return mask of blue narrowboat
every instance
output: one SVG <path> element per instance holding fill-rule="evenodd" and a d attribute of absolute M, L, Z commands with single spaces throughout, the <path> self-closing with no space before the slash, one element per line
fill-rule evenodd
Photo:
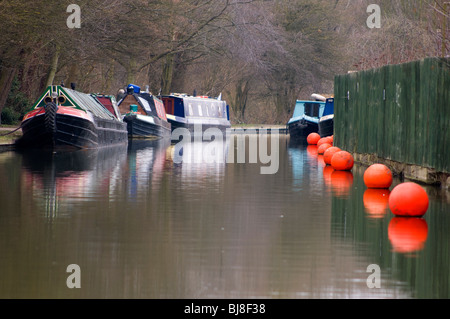
<path fill-rule="evenodd" d="M 326 102 L 322 101 L 296 100 L 296 103 L 293 115 L 287 124 L 289 132 L 291 138 L 305 139 L 309 134 L 314 132 L 317 133 L 319 132 L 319 120 L 323 115 L 325 107 Z"/>
<path fill-rule="evenodd" d="M 322 137 L 332 136 L 334 133 L 334 98 L 327 98 L 323 114 L 319 121 L 319 135 Z"/>

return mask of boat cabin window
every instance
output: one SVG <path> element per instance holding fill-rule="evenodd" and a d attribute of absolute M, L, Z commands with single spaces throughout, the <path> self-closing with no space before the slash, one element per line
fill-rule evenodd
<path fill-rule="evenodd" d="M 182 100 L 178 98 L 168 97 L 162 97 L 162 101 L 164 105 L 166 113 L 181 117 L 185 117 L 185 114 L 189 112 L 189 108 L 185 108 L 185 104 L 183 104 Z"/>
<path fill-rule="evenodd" d="M 138 98 L 140 102 L 140 103 L 147 112 L 150 113 L 152 112 L 152 110 L 149 103 L 148 102 L 148 101 L 141 97 L 138 97 Z"/>
<path fill-rule="evenodd" d="M 184 107 L 186 108 L 186 112 L 188 116 L 199 117 L 204 117 L 225 118 L 227 117 L 225 105 L 223 105 L 223 102 L 215 101 L 204 99 L 199 100 L 198 97 L 195 101 L 194 98 L 184 98 Z"/>
<path fill-rule="evenodd" d="M 216 106 L 213 104 L 211 106 L 211 113 L 212 117 L 218 117 L 218 114 Z"/>
<path fill-rule="evenodd" d="M 312 117 L 319 117 L 319 114 L 320 104 L 314 103 L 305 103 L 305 115 Z"/>

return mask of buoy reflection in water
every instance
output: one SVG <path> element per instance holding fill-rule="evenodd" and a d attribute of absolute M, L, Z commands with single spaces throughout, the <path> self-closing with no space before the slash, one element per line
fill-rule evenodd
<path fill-rule="evenodd" d="M 336 170 L 331 173 L 331 180 L 330 178 L 332 190 L 334 195 L 338 197 L 345 197 L 349 196 L 351 188 L 353 184 L 353 173 L 350 171 L 336 171 Z"/>
<path fill-rule="evenodd" d="M 364 193 L 363 200 L 364 206 L 367 213 L 370 218 L 376 219 L 385 217 L 388 209 L 389 197 L 390 193 L 389 189 L 367 189 Z"/>
<path fill-rule="evenodd" d="M 410 253 L 419 251 L 424 248 L 428 235 L 428 226 L 426 220 L 422 218 L 410 217 L 394 217 L 391 221 L 388 227 L 388 236 L 395 252 L 404 253 Z"/>

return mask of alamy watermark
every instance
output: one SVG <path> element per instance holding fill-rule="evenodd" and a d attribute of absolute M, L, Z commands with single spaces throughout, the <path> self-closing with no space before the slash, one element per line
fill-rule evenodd
<path fill-rule="evenodd" d="M 279 168 L 279 160 L 280 156 L 279 147 L 279 129 L 271 129 L 270 134 L 267 129 L 262 129 L 257 132 L 253 129 L 248 129 L 238 134 L 232 134 L 230 128 L 224 132 L 217 128 L 209 128 L 203 131 L 201 123 L 195 126 L 192 133 L 186 128 L 176 128 L 172 133 L 172 140 L 179 142 L 175 144 L 172 159 L 174 163 L 195 163 L 200 164 L 223 163 L 247 163 L 247 153 L 248 155 L 248 163 L 259 163 L 264 165 L 260 169 L 260 173 L 265 175 L 277 173 Z M 195 147 L 195 152 L 186 151 Z"/>
<path fill-rule="evenodd" d="M 367 8 L 367 13 L 371 13 L 367 19 L 366 23 L 368 28 L 372 29 L 375 28 L 381 28 L 381 9 L 379 5 L 375 4 L 370 4 Z"/>
<path fill-rule="evenodd" d="M 368 266 L 366 271 L 367 273 L 371 273 L 368 277 L 366 281 L 367 285 L 367 287 L 371 289 L 376 288 L 381 288 L 381 270 L 379 265 L 376 264 L 372 264 Z"/>
<path fill-rule="evenodd" d="M 71 273 L 68 277 L 66 281 L 66 284 L 69 289 L 77 288 L 81 288 L 81 269 L 79 265 L 75 264 L 71 264 L 67 266 L 66 271 L 67 273 Z"/>
<path fill-rule="evenodd" d="M 75 4 L 71 4 L 67 7 L 66 11 L 67 13 L 71 13 L 67 19 L 66 24 L 69 29 L 80 28 L 81 28 L 81 9 L 79 5 Z"/>

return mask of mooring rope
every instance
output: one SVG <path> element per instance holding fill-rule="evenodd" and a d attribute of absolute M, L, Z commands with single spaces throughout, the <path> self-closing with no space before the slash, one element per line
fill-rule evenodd
<path fill-rule="evenodd" d="M 22 128 L 21 124 L 18 128 L 5 134 L 0 134 L 0 136 L 6 136 L 15 132 Z"/>
<path fill-rule="evenodd" d="M 22 128 L 22 124 L 23 124 L 22 122 L 21 125 L 17 128 L 12 131 L 9 132 L 5 134 L 0 134 L 0 137 L 5 136 L 6 136 L 15 132 Z M 34 116 L 41 114 L 41 113 L 44 109 L 43 107 L 42 110 L 41 110 Z"/>

